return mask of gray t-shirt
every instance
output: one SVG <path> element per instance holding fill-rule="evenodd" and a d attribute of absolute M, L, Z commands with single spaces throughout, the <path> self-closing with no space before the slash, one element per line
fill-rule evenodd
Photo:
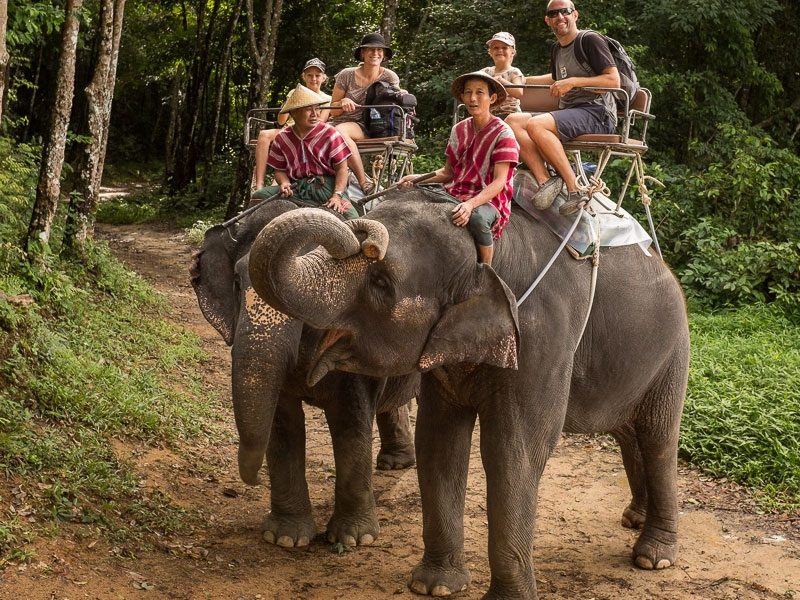
<path fill-rule="evenodd" d="M 551 62 L 551 74 L 556 81 L 572 77 L 594 77 L 610 66 L 616 66 L 607 44 L 600 35 L 592 32 L 583 35 L 583 50 L 591 70 L 587 70 L 576 58 L 574 52 L 575 41 L 566 46 L 558 46 L 554 58 Z M 582 104 L 600 104 L 604 106 L 606 113 L 615 125 L 617 121 L 616 103 L 611 93 L 598 94 L 580 89 L 572 89 L 559 100 L 559 108 L 569 108 L 578 106 Z"/>
<path fill-rule="evenodd" d="M 356 71 L 358 67 L 352 67 L 350 68 L 345 68 L 336 75 L 335 81 L 338 86 L 343 89 L 345 93 L 345 97 L 360 105 L 364 104 L 368 88 L 374 81 L 366 85 L 360 85 L 356 78 Z M 345 122 L 354 122 L 363 123 L 363 112 L 361 108 L 357 108 L 356 111 L 349 113 L 342 112 L 329 120 L 329 124 L 335 125 Z M 399 78 L 396 73 L 389 69 L 381 67 L 382 71 L 375 81 L 385 81 L 395 86 L 399 86 Z"/>
<path fill-rule="evenodd" d="M 520 112 L 520 100 L 508 94 L 506 99 L 503 103 L 491 108 L 491 113 L 497 115 L 509 114 L 515 112 Z M 499 76 L 509 81 L 513 81 L 516 76 L 524 79 L 523 73 L 517 68 L 512 66 L 504 72 L 497 72 L 496 67 L 490 65 L 482 70 L 493 77 Z"/>

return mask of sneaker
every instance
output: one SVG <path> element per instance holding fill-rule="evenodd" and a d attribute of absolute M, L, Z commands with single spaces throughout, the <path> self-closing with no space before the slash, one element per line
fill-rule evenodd
<path fill-rule="evenodd" d="M 563 186 L 563 182 L 561 178 L 557 176 L 549 178 L 547 181 L 540 185 L 537 191 L 531 199 L 534 206 L 540 210 L 544 210 L 550 207 Z"/>
<path fill-rule="evenodd" d="M 590 200 L 589 196 L 585 190 L 576 190 L 578 191 L 569 192 L 567 199 L 559 208 L 559 213 L 563 216 L 571 215 L 579 210 L 583 204 L 584 207 Z"/>

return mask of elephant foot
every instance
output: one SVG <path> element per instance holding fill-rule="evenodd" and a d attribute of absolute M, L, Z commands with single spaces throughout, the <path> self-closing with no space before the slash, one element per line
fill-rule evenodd
<path fill-rule="evenodd" d="M 266 518 L 262 526 L 262 538 L 269 543 L 288 548 L 309 546 L 310 541 L 316 534 L 316 528 L 311 515 L 280 515 L 272 511 Z"/>
<path fill-rule="evenodd" d="M 466 567 L 456 568 L 452 566 L 445 569 L 431 566 L 422 561 L 413 569 L 409 585 L 410 590 L 416 594 L 429 595 L 436 597 L 445 597 L 466 590 L 471 581 L 471 573 Z"/>
<path fill-rule="evenodd" d="M 380 470 L 397 470 L 412 467 L 415 463 L 415 452 L 413 443 L 408 443 L 410 444 L 398 447 L 387 448 L 381 447 L 377 457 L 377 468 Z"/>
<path fill-rule="evenodd" d="M 636 508 L 631 504 L 625 509 L 621 518 L 621 523 L 623 527 L 634 529 L 642 529 L 645 525 L 646 515 L 646 511 Z"/>
<path fill-rule="evenodd" d="M 666 568 L 674 564 L 677 554 L 677 533 L 656 530 L 655 535 L 646 529 L 638 538 L 633 550 L 633 560 L 637 567 L 650 570 Z"/>
<path fill-rule="evenodd" d="M 331 518 L 328 524 L 326 536 L 329 543 L 340 543 L 347 546 L 366 545 L 371 545 L 378 536 L 379 526 L 373 510 L 370 517 L 361 516 L 359 517 L 342 517 L 335 514 Z"/>

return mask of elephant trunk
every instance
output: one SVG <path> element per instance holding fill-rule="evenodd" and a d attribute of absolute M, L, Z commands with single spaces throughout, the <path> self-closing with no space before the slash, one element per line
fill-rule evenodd
<path fill-rule="evenodd" d="M 242 480 L 249 485 L 259 484 L 258 473 L 262 465 L 269 442 L 279 397 L 289 366 L 278 362 L 271 362 L 270 349 L 250 347 L 242 351 L 232 351 L 232 392 L 234 412 L 237 430 L 239 437 L 238 460 L 239 473 Z M 298 337 L 302 326 L 297 322 L 297 335 L 292 337 Z"/>
<path fill-rule="evenodd" d="M 274 219 L 260 232 L 251 249 L 249 262 L 250 276 L 254 289 L 269 305 L 291 316 L 318 328 L 326 328 L 344 309 L 351 301 L 359 280 L 358 271 L 363 270 L 369 259 L 383 259 L 388 245 L 388 233 L 383 225 L 375 221 L 359 219 L 346 223 L 324 210 L 304 209 L 288 212 Z M 321 244 L 325 250 L 320 249 L 298 256 L 304 248 Z M 352 256 L 352 261 L 342 260 Z"/>

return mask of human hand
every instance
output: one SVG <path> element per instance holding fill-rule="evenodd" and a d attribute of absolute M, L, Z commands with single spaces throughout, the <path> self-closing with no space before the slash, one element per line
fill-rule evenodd
<path fill-rule="evenodd" d="M 413 174 L 408 174 L 403 177 L 397 182 L 397 186 L 403 188 L 409 188 L 415 186 L 415 180 L 420 176 Z"/>
<path fill-rule="evenodd" d="M 343 98 L 340 103 L 342 110 L 346 112 L 351 112 L 355 111 L 358 106 L 352 99 L 348 98 Z"/>
<path fill-rule="evenodd" d="M 285 182 L 279 185 L 281 197 L 287 198 L 293 196 L 293 190 L 290 182 Z"/>
<path fill-rule="evenodd" d="M 550 92 L 552 96 L 558 97 L 562 97 L 571 90 L 575 87 L 573 78 L 567 78 L 562 80 L 556 81 L 550 86 Z"/>
<path fill-rule="evenodd" d="M 342 214 L 344 214 L 348 210 L 351 205 L 350 201 L 342 196 L 338 194 L 333 194 L 325 205 L 325 206 L 330 208 Z"/>
<path fill-rule="evenodd" d="M 453 217 L 453 222 L 456 226 L 463 227 L 467 225 L 474 207 L 471 200 L 466 200 L 461 202 L 458 206 L 454 207 L 452 211 Z"/>

